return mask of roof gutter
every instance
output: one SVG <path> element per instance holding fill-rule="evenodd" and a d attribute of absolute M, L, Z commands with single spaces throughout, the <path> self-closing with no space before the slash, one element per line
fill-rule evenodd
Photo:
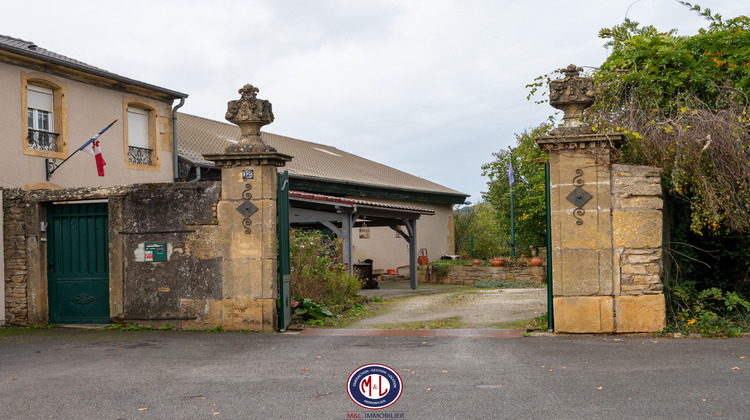
<path fill-rule="evenodd" d="M 178 135 L 177 114 L 177 110 L 184 105 L 185 101 L 185 97 L 182 97 L 179 104 L 172 108 L 172 120 L 173 142 L 173 162 L 174 182 L 178 182 L 179 180 L 178 148 Z"/>

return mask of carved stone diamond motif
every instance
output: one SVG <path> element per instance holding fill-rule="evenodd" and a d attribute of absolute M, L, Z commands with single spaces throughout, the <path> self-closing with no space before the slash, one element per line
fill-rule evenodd
<path fill-rule="evenodd" d="M 258 210 L 257 206 L 256 206 L 251 202 L 248 200 L 246 200 L 238 206 L 236 210 L 241 213 L 243 217 L 248 218 Z"/>
<path fill-rule="evenodd" d="M 589 193 L 579 186 L 578 186 L 565 198 L 570 202 L 574 204 L 578 208 L 582 208 L 587 202 L 594 197 Z"/>

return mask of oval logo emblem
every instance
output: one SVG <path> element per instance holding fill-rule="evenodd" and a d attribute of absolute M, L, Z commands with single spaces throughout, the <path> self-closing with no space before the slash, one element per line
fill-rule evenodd
<path fill-rule="evenodd" d="M 396 371 L 387 366 L 380 364 L 370 364 L 359 367 L 349 377 L 347 385 L 348 394 L 355 403 L 364 408 L 375 410 L 385 408 L 396 402 L 401 395 L 402 391 L 402 380 Z"/>

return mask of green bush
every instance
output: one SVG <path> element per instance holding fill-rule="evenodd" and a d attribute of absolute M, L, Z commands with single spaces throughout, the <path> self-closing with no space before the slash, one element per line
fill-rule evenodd
<path fill-rule="evenodd" d="M 298 305 L 295 314 L 304 318 L 313 318 L 319 320 L 321 320 L 327 317 L 333 317 L 334 315 L 327 309 L 321 306 L 310 299 L 304 298 Z"/>
<path fill-rule="evenodd" d="M 724 292 L 717 288 L 713 288 L 697 291 L 694 283 L 685 282 L 677 286 L 667 289 L 667 293 L 670 315 L 668 331 L 680 332 L 684 334 L 697 333 L 707 337 L 725 336 L 732 337 L 750 330 L 750 302 L 741 298 L 736 292 Z"/>
<path fill-rule="evenodd" d="M 347 265 L 341 262 L 342 258 L 342 240 L 325 235 L 319 231 L 291 229 L 290 234 L 291 286 L 291 294 L 300 300 L 306 298 L 335 310 L 338 307 L 346 306 L 355 299 L 361 287 L 359 279 L 354 275 L 349 273 Z"/>

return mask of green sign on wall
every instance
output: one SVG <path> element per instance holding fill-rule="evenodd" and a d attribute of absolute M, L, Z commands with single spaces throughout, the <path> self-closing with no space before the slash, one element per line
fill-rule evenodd
<path fill-rule="evenodd" d="M 146 242 L 145 245 L 145 262 L 167 262 L 167 242 Z"/>

